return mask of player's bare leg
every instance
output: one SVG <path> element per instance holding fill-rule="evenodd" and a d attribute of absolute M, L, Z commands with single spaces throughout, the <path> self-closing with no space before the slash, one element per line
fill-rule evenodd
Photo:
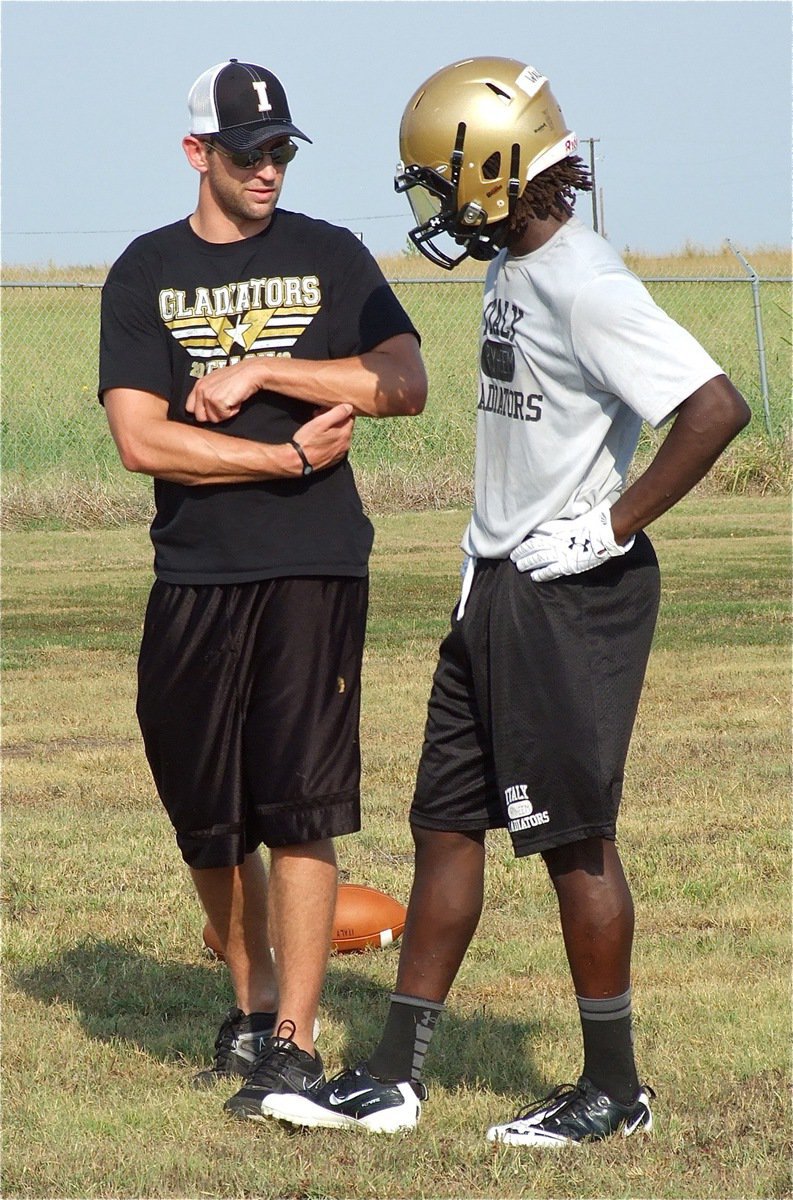
<path fill-rule="evenodd" d="M 271 849 L 270 892 L 271 929 L 280 989 L 280 999 L 276 1029 L 282 1020 L 294 1023 L 295 1029 L 289 1039 L 308 1053 L 314 1054 L 314 1024 L 329 957 L 338 884 L 335 850 L 332 840 L 326 839 L 315 843 Z"/>
<path fill-rule="evenodd" d="M 229 868 L 191 869 L 191 876 L 207 916 L 223 946 L 237 1005 L 243 1013 L 274 1012 L 278 1006 L 278 984 L 271 957 L 267 915 L 268 893 L 266 869 L 257 850 L 246 857 L 241 865 Z"/>
<path fill-rule="evenodd" d="M 614 842 L 598 838 L 591 838 L 545 852 L 543 856 L 558 898 L 563 937 L 576 992 L 582 996 L 606 998 L 622 994 L 630 985 L 630 972 L 634 925 L 634 909 L 631 895 Z"/>
<path fill-rule="evenodd" d="M 368 1068 L 378 1080 L 410 1081 L 419 1086 L 423 1063 L 438 1017 L 478 924 L 483 904 L 485 847 L 483 830 L 469 834 L 430 831 L 414 827 L 415 870 L 399 961 L 396 985 L 380 1042 L 368 1060 Z"/>
<path fill-rule="evenodd" d="M 583 1067 L 576 1087 L 554 1089 L 546 1098 L 520 1110 L 514 1119 L 488 1129 L 487 1140 L 510 1144 L 555 1146 L 608 1136 L 621 1128 L 625 1134 L 652 1127 L 650 1104 L 653 1089 L 641 1086 L 636 1073 L 631 1024 L 630 966 L 634 924 L 633 903 L 614 842 L 598 838 L 590 838 L 542 853 L 558 898 L 563 936 L 576 993 L 583 1038 Z"/>
<path fill-rule="evenodd" d="M 480 919 L 483 901 L 485 849 L 484 832 L 464 833 L 431 831 L 414 827 L 415 870 L 400 954 L 396 986 L 397 992 L 442 1002 L 446 999 Z"/>
<path fill-rule="evenodd" d="M 614 841 L 591 838 L 546 852 L 543 856 L 558 897 L 562 930 L 581 1020 L 584 1053 L 583 1076 L 613 1100 L 625 1105 L 635 1102 L 640 1087 L 634 1058 L 631 1010 L 631 957 L 634 928 L 634 905 Z"/>

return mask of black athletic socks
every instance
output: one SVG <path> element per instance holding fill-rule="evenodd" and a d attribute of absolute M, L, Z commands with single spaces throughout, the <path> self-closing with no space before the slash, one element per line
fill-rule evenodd
<path fill-rule="evenodd" d="M 391 1002 L 385 1026 L 379 1044 L 366 1063 L 371 1075 L 382 1081 L 420 1082 L 425 1056 L 437 1021 L 444 1008 L 442 1003 L 394 993 L 390 998 Z"/>
<path fill-rule="evenodd" d="M 619 1104 L 632 1104 L 640 1089 L 633 1052 L 631 993 L 629 989 L 620 996 L 604 999 L 594 999 L 577 996 L 584 1043 L 584 1065 L 582 1073 L 593 1085 Z M 427 1050 L 439 1017 L 444 1008 L 444 1004 L 394 992 L 380 1042 L 366 1063 L 370 1074 L 381 1081 L 420 1081 Z"/>
<path fill-rule="evenodd" d="M 629 1105 L 640 1091 L 633 1052 L 631 993 L 629 989 L 620 996 L 604 999 L 593 999 L 576 996 L 581 1020 L 584 1045 L 584 1065 L 582 1074 L 597 1088 L 619 1103 Z"/>

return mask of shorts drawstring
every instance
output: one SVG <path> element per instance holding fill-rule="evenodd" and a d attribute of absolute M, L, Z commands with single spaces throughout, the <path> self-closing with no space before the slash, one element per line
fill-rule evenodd
<path fill-rule="evenodd" d="M 456 617 L 458 621 L 462 619 L 465 611 L 466 602 L 471 590 L 474 572 L 477 560 L 475 556 L 467 556 L 461 568 L 462 580 L 461 593 L 457 608 Z"/>

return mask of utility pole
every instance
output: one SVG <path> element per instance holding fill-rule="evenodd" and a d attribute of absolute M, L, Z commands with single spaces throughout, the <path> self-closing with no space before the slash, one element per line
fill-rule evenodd
<path fill-rule="evenodd" d="M 594 144 L 601 140 L 598 138 L 586 138 L 581 140 L 588 143 L 590 148 L 590 168 L 592 184 L 592 194 L 593 230 L 599 233 L 598 208 L 595 167 L 595 159 Z"/>

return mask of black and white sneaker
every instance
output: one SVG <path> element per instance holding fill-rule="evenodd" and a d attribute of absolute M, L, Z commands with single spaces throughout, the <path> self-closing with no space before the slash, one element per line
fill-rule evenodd
<path fill-rule="evenodd" d="M 602 1140 L 619 1132 L 626 1137 L 638 1131 L 650 1132 L 653 1123 L 650 1102 L 656 1095 L 650 1086 L 642 1085 L 634 1101 L 626 1105 L 617 1102 L 596 1088 L 583 1075 L 576 1086 L 562 1085 L 543 1100 L 522 1109 L 512 1121 L 491 1127 L 487 1133 L 487 1140 L 512 1145 L 529 1145 L 555 1147 Z"/>
<path fill-rule="evenodd" d="M 221 1026 L 215 1042 L 213 1065 L 197 1073 L 191 1080 L 191 1085 L 197 1089 L 209 1089 L 220 1083 L 234 1079 L 247 1078 L 253 1068 L 264 1045 L 273 1036 L 276 1013 L 255 1013 L 246 1015 L 237 1007 L 230 1009 Z M 313 1030 L 314 1041 L 319 1037 L 320 1023 L 315 1019 Z"/>
<path fill-rule="evenodd" d="M 324 1085 L 325 1079 L 323 1063 L 319 1054 L 313 1056 L 298 1047 L 291 1039 L 296 1028 L 291 1022 L 282 1021 L 275 1035 L 266 1041 L 254 1066 L 241 1089 L 226 1101 L 223 1109 L 237 1118 L 260 1120 L 279 1114 L 272 1109 L 272 1103 L 280 1097 L 296 1094 L 302 1096 L 314 1093 Z"/>
<path fill-rule="evenodd" d="M 235 1007 L 230 1009 L 221 1025 L 214 1046 L 214 1056 L 212 1065 L 196 1074 L 191 1081 L 193 1088 L 208 1089 L 221 1082 L 236 1078 L 245 1078 L 250 1074 L 264 1044 L 273 1035 L 276 1013 L 256 1013 L 247 1015 Z"/>
<path fill-rule="evenodd" d="M 296 1125 L 327 1128 L 354 1127 L 373 1133 L 389 1133 L 416 1128 L 421 1112 L 421 1100 L 427 1099 L 427 1088 L 420 1082 L 383 1082 L 370 1075 L 367 1064 L 363 1063 L 337 1074 L 317 1091 L 270 1096 L 266 1105 L 272 1116 Z"/>

